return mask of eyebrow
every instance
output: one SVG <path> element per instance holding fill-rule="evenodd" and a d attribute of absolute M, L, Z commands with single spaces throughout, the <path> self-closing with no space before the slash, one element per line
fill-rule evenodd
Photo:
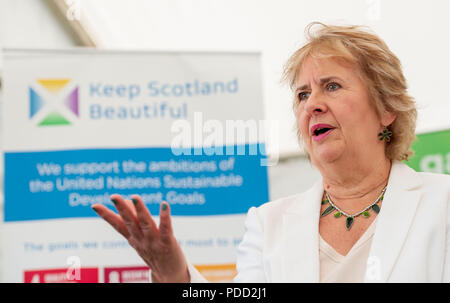
<path fill-rule="evenodd" d="M 325 77 L 320 79 L 319 81 L 321 85 L 330 81 L 331 80 L 335 79 L 342 80 L 338 77 L 334 76 L 328 76 L 330 77 Z M 295 91 L 296 92 L 308 89 L 309 87 L 308 83 L 297 88 Z"/>

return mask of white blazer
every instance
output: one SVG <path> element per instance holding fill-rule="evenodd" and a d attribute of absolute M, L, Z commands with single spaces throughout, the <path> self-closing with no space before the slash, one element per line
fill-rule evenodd
<path fill-rule="evenodd" d="M 444 175 L 428 173 L 419 173 L 400 162 L 393 162 L 387 188 L 378 218 L 366 269 L 365 282 L 450 282 L 450 203 L 450 175 Z M 245 223 L 246 231 L 242 241 L 238 248 L 236 265 L 238 273 L 234 282 L 319 282 L 319 227 L 320 209 L 323 192 L 323 184 L 321 178 L 306 192 L 266 203 L 257 208 L 253 207 L 249 210 Z M 204 278 L 190 265 L 191 282 L 205 282 Z"/>

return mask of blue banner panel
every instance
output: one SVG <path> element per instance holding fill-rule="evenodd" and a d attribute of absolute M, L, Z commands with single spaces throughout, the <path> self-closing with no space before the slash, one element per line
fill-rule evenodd
<path fill-rule="evenodd" d="M 24 152 L 5 152 L 5 222 L 65 218 L 96 217 L 90 206 L 95 203 L 102 203 L 114 209 L 109 197 L 114 192 L 128 197 L 133 194 L 141 195 L 152 214 L 159 215 L 159 203 L 166 200 L 171 206 L 173 215 L 187 216 L 220 215 L 246 213 L 251 206 L 257 206 L 269 200 L 267 167 L 261 164 L 266 162 L 263 143 L 210 149 L 187 149 L 174 151 L 170 148 L 102 149 Z"/>

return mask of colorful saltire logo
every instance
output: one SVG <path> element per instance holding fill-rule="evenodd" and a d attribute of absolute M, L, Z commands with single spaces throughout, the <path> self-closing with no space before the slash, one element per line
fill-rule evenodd
<path fill-rule="evenodd" d="M 38 126 L 45 126 L 68 125 L 72 124 L 74 120 L 79 117 L 79 108 L 78 87 L 70 83 L 71 79 L 37 79 L 37 84 L 32 87 L 29 87 L 29 93 L 30 107 L 29 118 L 37 123 Z"/>

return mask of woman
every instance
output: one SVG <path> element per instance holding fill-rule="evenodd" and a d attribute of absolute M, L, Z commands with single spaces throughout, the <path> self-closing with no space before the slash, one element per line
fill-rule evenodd
<path fill-rule="evenodd" d="M 271 202 L 249 210 L 245 224 L 246 232 L 238 249 L 236 282 L 431 282 L 450 281 L 450 254 L 447 250 L 450 203 L 450 176 L 416 172 L 401 162 L 411 156 L 410 146 L 414 139 L 416 111 L 413 99 L 409 96 L 399 60 L 377 36 L 356 26 L 330 26 L 314 23 L 308 27 L 308 43 L 293 54 L 286 65 L 285 76 L 294 92 L 294 112 L 296 116 L 298 135 L 312 164 L 318 168 L 322 177 L 311 189 L 303 193 Z M 185 258 L 172 232 L 169 206 L 165 202 L 161 206 L 159 229 L 155 224 L 139 196 L 133 196 L 133 203 L 124 200 L 118 195 L 112 195 L 119 215 L 100 205 L 93 205 L 94 210 L 126 238 L 152 270 L 152 282 L 199 282 L 205 280 Z M 312 31 L 317 24 L 318 30 Z"/>

